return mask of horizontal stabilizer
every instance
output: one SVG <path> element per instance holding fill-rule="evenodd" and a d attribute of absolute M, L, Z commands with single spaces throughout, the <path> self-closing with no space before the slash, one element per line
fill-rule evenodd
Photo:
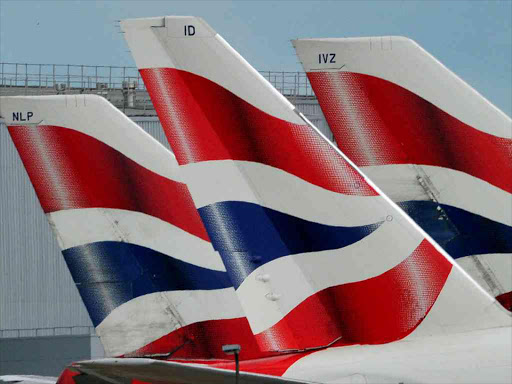
<path fill-rule="evenodd" d="M 236 372 L 232 370 L 214 368 L 196 364 L 153 360 L 149 359 L 106 359 L 80 362 L 73 365 L 71 369 L 114 383 L 129 383 L 133 380 L 164 384 L 223 384 L 235 381 Z M 247 372 L 239 372 L 239 384 L 299 384 L 314 383 L 310 381 L 301 381 Z"/>
<path fill-rule="evenodd" d="M 0 377 L 0 383 L 21 384 L 54 384 L 58 381 L 56 377 L 45 376 L 29 375 L 5 375 Z"/>

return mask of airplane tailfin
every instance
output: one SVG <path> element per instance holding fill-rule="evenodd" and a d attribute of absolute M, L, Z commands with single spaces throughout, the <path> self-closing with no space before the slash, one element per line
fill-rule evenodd
<path fill-rule="evenodd" d="M 167 355 L 198 358 L 224 357 L 221 346 L 246 337 L 250 345 L 253 337 L 220 256 L 214 250 L 186 186 L 179 178 L 177 166 L 173 154 L 102 97 L 90 95 L 19 97 L 0 97 L 0 113 L 4 119 L 43 209 L 61 248 L 65 260 L 108 356 L 133 355 Z"/>
<path fill-rule="evenodd" d="M 325 39 L 300 39 L 293 42 L 339 148 L 351 159 L 443 247 L 471 276 L 506 308 L 512 311 L 512 120 L 413 41 L 404 37 L 388 36 L 381 37 Z"/>
<path fill-rule="evenodd" d="M 406 215 L 399 209 L 302 115 L 200 17 L 169 17 L 121 21 L 121 26 L 192 196 L 214 246 L 220 254 L 257 341 L 263 350 L 280 352 L 321 348 L 337 343 L 386 343 L 412 335 L 453 332 L 510 324 L 510 318 L 450 257 Z"/>

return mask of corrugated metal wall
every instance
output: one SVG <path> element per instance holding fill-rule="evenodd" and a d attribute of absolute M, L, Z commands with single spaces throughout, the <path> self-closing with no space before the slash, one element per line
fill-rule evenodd
<path fill-rule="evenodd" d="M 8 331 L 11 330 L 80 326 L 92 327 L 92 325 L 48 224 L 16 150 L 4 125 L 0 125 L 0 337 L 27 336 L 34 336 L 34 331 Z M 296 106 L 302 112 L 328 136 L 332 137 L 316 99 L 295 99 Z M 169 148 L 157 117 L 133 117 L 137 123 L 165 146 Z M 57 332 L 41 330 L 37 335 L 52 335 Z"/>
<path fill-rule="evenodd" d="M 168 149 L 170 150 L 170 147 L 168 143 L 160 122 L 157 117 L 131 117 L 131 119 L 144 129 L 147 132 L 153 136 L 157 140 L 161 143 Z"/>
<path fill-rule="evenodd" d="M 307 99 L 305 100 L 301 98 L 296 99 L 291 97 L 290 101 L 295 105 L 297 109 L 305 115 L 324 135 L 332 141 L 333 139 L 333 135 L 326 121 L 319 104 L 316 99 Z"/>

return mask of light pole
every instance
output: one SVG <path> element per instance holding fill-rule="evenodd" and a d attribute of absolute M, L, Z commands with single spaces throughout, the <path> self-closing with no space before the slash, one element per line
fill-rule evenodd
<path fill-rule="evenodd" d="M 241 348 L 241 346 L 236 344 L 233 344 L 229 345 L 224 345 L 223 344 L 222 349 L 225 354 L 230 355 L 234 354 L 235 356 L 236 374 L 235 379 L 235 383 L 238 384 L 239 382 L 239 355 Z"/>

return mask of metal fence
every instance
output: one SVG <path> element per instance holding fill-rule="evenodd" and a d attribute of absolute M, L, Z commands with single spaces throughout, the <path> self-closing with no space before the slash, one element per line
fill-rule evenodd
<path fill-rule="evenodd" d="M 95 328 L 91 326 L 67 326 L 65 327 L 35 328 L 25 329 L 8 329 L 0 330 L 0 339 L 5 338 L 37 337 L 42 336 L 56 336 L 85 335 L 94 336 L 96 335 Z"/>
<path fill-rule="evenodd" d="M 34 94 L 34 89 L 41 89 L 41 93 L 45 90 L 52 89 L 62 93 L 72 89 L 93 90 L 120 90 L 127 87 L 138 90 L 146 90 L 143 81 L 136 67 L 101 66 L 45 64 L 11 63 L 0 63 L 0 87 L 18 87 L 31 88 L 30 94 Z M 305 72 L 259 71 L 267 80 L 285 96 L 314 96 Z"/>

